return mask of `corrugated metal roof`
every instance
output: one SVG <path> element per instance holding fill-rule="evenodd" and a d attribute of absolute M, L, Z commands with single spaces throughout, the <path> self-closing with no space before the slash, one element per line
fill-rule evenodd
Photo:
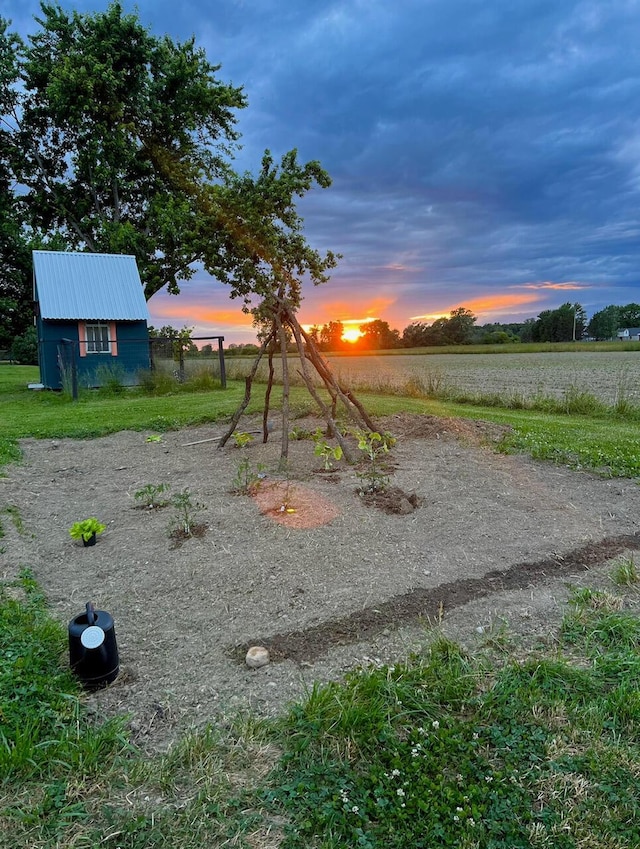
<path fill-rule="evenodd" d="M 41 315 L 43 319 L 102 320 L 149 320 L 149 314 L 135 258 L 129 255 L 40 251 L 33 251 L 34 273 Z"/>

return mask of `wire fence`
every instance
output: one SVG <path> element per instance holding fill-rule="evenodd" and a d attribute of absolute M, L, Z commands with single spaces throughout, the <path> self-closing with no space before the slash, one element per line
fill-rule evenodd
<path fill-rule="evenodd" d="M 108 338 L 81 342 L 73 339 L 39 340 L 39 353 L 42 381 L 46 387 L 65 390 L 77 400 L 80 388 L 124 387 L 142 385 L 152 387 L 159 382 L 183 384 L 196 380 L 203 388 L 219 386 L 224 389 L 228 386 L 223 346 L 224 336 L 198 337 L 188 342 L 166 337 L 138 338 L 125 339 L 121 336 L 116 340 Z M 196 345 L 196 340 L 203 343 L 199 349 Z"/>

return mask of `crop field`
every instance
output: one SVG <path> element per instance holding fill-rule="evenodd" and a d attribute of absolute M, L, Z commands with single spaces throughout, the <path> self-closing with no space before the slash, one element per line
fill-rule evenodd
<path fill-rule="evenodd" d="M 528 401 L 536 396 L 562 398 L 567 392 L 576 391 L 589 393 L 608 405 L 623 399 L 635 404 L 640 404 L 640 351 L 588 351 L 515 354 L 410 354 L 401 356 L 387 355 L 337 357 L 326 355 L 334 373 L 354 389 L 364 388 L 381 392 L 396 392 L 402 387 L 415 386 L 437 394 L 520 397 Z M 233 377 L 241 377 L 249 371 L 251 359 L 229 360 L 229 369 Z M 293 356 L 289 359 L 292 376 L 298 377 L 299 359 Z M 261 377 L 266 373 L 266 360 L 264 366 Z"/>

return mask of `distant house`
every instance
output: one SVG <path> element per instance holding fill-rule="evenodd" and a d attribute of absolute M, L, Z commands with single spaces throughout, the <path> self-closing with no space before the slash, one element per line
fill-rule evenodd
<path fill-rule="evenodd" d="M 640 341 L 640 328 L 620 328 L 617 332 L 617 337 L 624 341 Z"/>
<path fill-rule="evenodd" d="M 46 251 L 33 251 L 34 297 L 41 383 L 48 389 L 62 389 L 71 379 L 78 385 L 93 387 L 102 385 L 114 378 L 126 385 L 137 383 L 137 372 L 150 367 L 148 329 L 149 314 L 135 258 L 128 255 L 119 255 Z"/>

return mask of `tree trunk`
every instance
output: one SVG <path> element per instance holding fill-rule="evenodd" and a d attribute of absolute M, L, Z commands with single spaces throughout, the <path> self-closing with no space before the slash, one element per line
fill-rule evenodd
<path fill-rule="evenodd" d="M 287 467 L 288 459 L 289 425 L 289 394 L 290 390 L 289 377 L 289 366 L 287 356 L 287 344 L 286 331 L 280 316 L 278 314 L 276 321 L 279 339 L 282 365 L 283 388 L 282 389 L 282 421 L 281 454 L 279 464 L 279 471 L 285 471 Z"/>
<path fill-rule="evenodd" d="M 360 403 L 356 401 L 350 390 L 343 390 L 334 377 L 328 365 L 309 336 L 298 323 L 300 332 L 307 346 L 309 358 L 332 396 L 336 396 L 340 399 L 351 418 L 358 424 L 364 423 L 369 431 L 375 431 L 376 427 Z"/>
<path fill-rule="evenodd" d="M 267 348 L 273 337 L 271 333 L 263 342 L 259 351 L 254 361 L 250 374 L 245 379 L 245 394 L 243 400 L 234 414 L 232 418 L 231 423 L 218 445 L 218 449 L 222 449 L 233 433 L 243 413 L 250 401 L 252 383 L 258 368 L 260 362 Z"/>
<path fill-rule="evenodd" d="M 274 376 L 273 355 L 272 346 L 269 349 L 268 361 L 269 371 L 267 386 L 265 393 L 265 405 L 263 413 L 263 443 L 268 442 L 268 432 L 269 434 L 268 420 L 270 405 L 270 398 L 273 385 Z"/>
<path fill-rule="evenodd" d="M 302 336 L 302 330 L 295 317 L 291 317 L 289 321 L 298 349 L 300 357 L 302 370 L 302 376 L 309 391 L 325 418 L 330 434 L 335 437 L 342 450 L 344 456 L 348 463 L 353 463 L 354 459 L 348 444 L 342 435 L 338 426 L 329 409 L 320 396 L 308 371 L 307 362 L 307 357 Z"/>

